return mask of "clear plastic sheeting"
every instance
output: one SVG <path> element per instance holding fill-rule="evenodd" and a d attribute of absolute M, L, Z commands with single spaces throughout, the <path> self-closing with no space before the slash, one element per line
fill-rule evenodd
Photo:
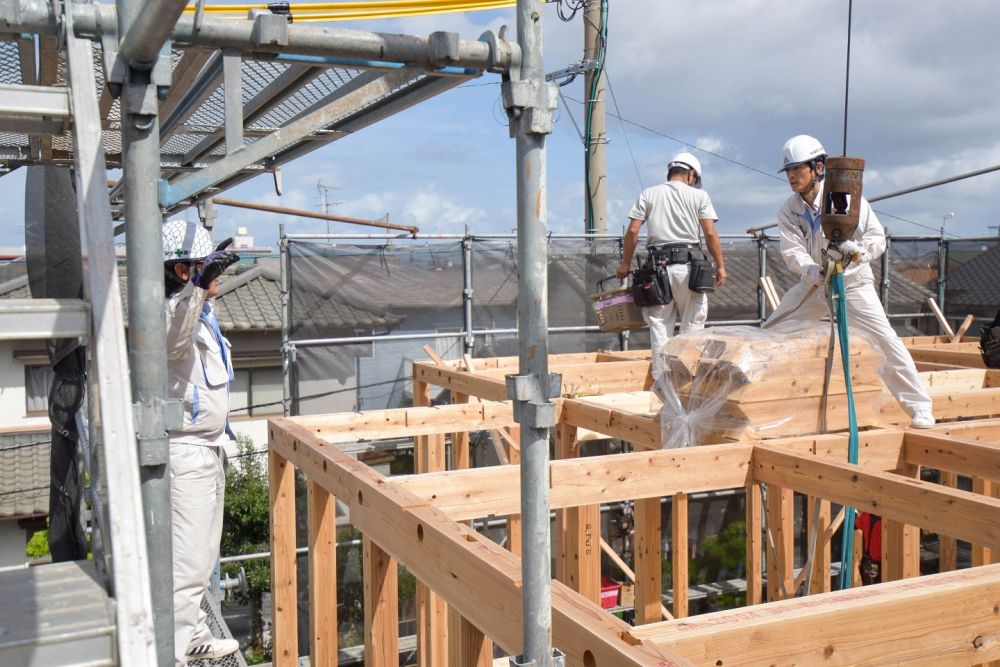
<path fill-rule="evenodd" d="M 671 338 L 664 347 L 667 371 L 654 384 L 653 410 L 659 410 L 662 448 L 677 448 L 751 437 L 780 437 L 794 433 L 801 427 L 803 432 L 817 432 L 824 416 L 820 414 L 824 372 L 829 349 L 830 323 L 791 321 L 767 330 L 746 326 L 717 327 Z M 877 414 L 877 399 L 883 390 L 877 375 L 883 358 L 860 331 L 851 330 L 852 379 L 856 394 L 870 400 L 869 417 Z M 844 378 L 837 345 L 835 344 L 829 395 L 834 398 L 844 394 Z"/>

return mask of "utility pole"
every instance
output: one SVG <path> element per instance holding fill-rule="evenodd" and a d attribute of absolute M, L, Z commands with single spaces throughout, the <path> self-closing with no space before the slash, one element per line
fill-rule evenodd
<path fill-rule="evenodd" d="M 603 69 L 603 49 L 602 38 L 605 15 L 604 8 L 608 0 L 586 0 L 584 27 L 584 60 L 598 62 L 598 69 L 587 69 L 584 82 L 585 126 L 589 131 L 586 138 L 588 155 L 585 178 L 588 190 L 585 194 L 585 233 L 603 233 L 607 231 L 606 212 L 606 148 L 607 142 L 605 105 L 604 101 L 605 81 Z"/>

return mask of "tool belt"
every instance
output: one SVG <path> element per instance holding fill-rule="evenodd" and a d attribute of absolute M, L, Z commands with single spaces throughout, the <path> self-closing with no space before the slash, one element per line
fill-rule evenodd
<path fill-rule="evenodd" d="M 694 293 L 707 293 L 714 292 L 716 279 L 715 268 L 714 264 L 710 257 L 696 244 L 676 243 L 678 244 L 663 244 L 653 245 L 648 248 L 649 252 L 645 266 L 658 266 L 663 267 L 675 264 L 688 263 L 690 267 L 688 282 L 688 288 Z"/>

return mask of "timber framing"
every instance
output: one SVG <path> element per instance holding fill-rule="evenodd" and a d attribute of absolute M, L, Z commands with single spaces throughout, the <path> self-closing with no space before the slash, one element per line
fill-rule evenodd
<path fill-rule="evenodd" d="M 830 593 L 829 575 L 813 582 L 812 595 L 794 598 L 776 583 L 794 580 L 791 558 L 768 559 L 772 580 L 764 605 L 760 568 L 765 544 L 759 529 L 747 531 L 748 606 L 689 618 L 675 596 L 674 620 L 661 621 L 659 579 L 649 590 L 648 563 L 635 559 L 637 625 L 633 627 L 600 609 L 588 586 L 600 577 L 600 548 L 584 549 L 563 543 L 555 553 L 574 554 L 575 562 L 553 586 L 553 645 L 566 652 L 569 665 L 909 664 L 968 665 L 1000 660 L 1000 614 L 1000 565 L 987 564 L 1000 552 L 1000 503 L 988 490 L 1000 480 L 1000 418 L 942 424 L 926 432 L 890 427 L 861 433 L 860 464 L 846 464 L 847 435 L 831 434 L 667 450 L 638 447 L 633 453 L 551 461 L 549 475 L 552 507 L 572 519 L 587 516 L 584 508 L 625 500 L 637 501 L 636 522 L 644 540 L 659 542 L 659 520 L 644 527 L 639 507 L 672 496 L 678 537 L 686 536 L 686 497 L 693 492 L 746 489 L 748 526 L 760 526 L 763 512 L 773 528 L 778 553 L 790 553 L 797 535 L 776 529 L 792 520 L 785 499 L 798 492 L 828 503 L 847 503 L 885 517 L 885 583 Z M 329 512 L 334 497 L 349 505 L 351 522 L 365 535 L 366 635 L 369 665 L 394 665 L 397 625 L 394 574 L 401 563 L 448 606 L 447 639 L 418 644 L 421 664 L 488 665 L 491 641 L 513 656 L 521 651 L 520 558 L 467 526 L 469 519 L 511 515 L 519 511 L 519 478 L 516 464 L 388 478 L 341 452 L 336 444 L 371 438 L 418 437 L 418 446 L 438 447 L 448 433 L 453 446 L 467 441 L 455 434 L 506 429 L 513 423 L 508 404 L 485 401 L 448 406 L 270 420 L 275 665 L 297 665 L 294 562 L 295 526 L 288 491 L 293 467 L 309 477 L 312 508 L 319 517 Z M 327 582 L 324 596 L 312 595 L 310 616 L 332 625 L 326 636 L 318 625 L 312 631 L 315 655 L 335 655 L 323 641 L 336 626 L 335 583 Z M 942 535 L 941 573 L 922 577 L 915 565 L 920 527 Z M 944 555 L 945 537 L 971 541 L 982 565 L 957 572 Z M 974 477 L 974 493 L 919 479 L 920 467 Z M 329 558 L 327 519 L 310 522 L 311 560 Z M 590 399 L 562 399 L 559 414 L 561 432 L 572 450 L 574 405 Z M 839 524 L 827 514 L 817 549 L 829 561 L 830 542 Z M 579 424 L 588 429 L 627 424 L 629 415 L 604 407 L 606 422 Z M 571 519 L 553 536 L 558 541 L 589 540 Z M 311 563 L 310 572 L 337 571 L 328 563 Z M 622 432 L 636 439 L 642 430 Z M 640 604 L 650 608 L 640 620 Z"/>

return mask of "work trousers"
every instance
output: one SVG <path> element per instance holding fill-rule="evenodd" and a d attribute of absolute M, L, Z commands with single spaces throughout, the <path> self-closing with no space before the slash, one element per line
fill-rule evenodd
<path fill-rule="evenodd" d="M 860 279 L 846 283 L 846 301 L 849 326 L 866 334 L 874 345 L 884 354 L 885 361 L 880 370 L 883 381 L 907 413 L 912 416 L 919 410 L 931 410 L 932 400 L 920 379 L 911 355 L 890 324 L 871 280 Z M 810 287 L 801 281 L 788 291 L 767 321 L 782 317 L 793 308 L 795 312 L 787 316 L 785 320 L 821 320 L 830 313 L 822 286 L 818 288 L 803 302 Z"/>
<path fill-rule="evenodd" d="M 222 447 L 170 443 L 170 473 L 171 479 L 174 635 L 175 664 L 179 667 L 187 664 L 185 656 L 189 648 L 212 641 L 212 634 L 207 624 L 207 615 L 201 608 L 201 601 L 207 590 L 216 564 L 219 558 L 224 508 L 225 478 Z"/>
<path fill-rule="evenodd" d="M 707 318 L 708 308 L 707 294 L 692 292 L 688 287 L 690 264 L 680 263 L 666 266 L 672 293 L 672 300 L 670 304 L 643 308 L 643 316 L 649 327 L 652 357 L 652 373 L 654 384 L 665 369 L 664 346 L 672 335 L 676 324 L 679 319 L 681 334 L 703 329 Z"/>

